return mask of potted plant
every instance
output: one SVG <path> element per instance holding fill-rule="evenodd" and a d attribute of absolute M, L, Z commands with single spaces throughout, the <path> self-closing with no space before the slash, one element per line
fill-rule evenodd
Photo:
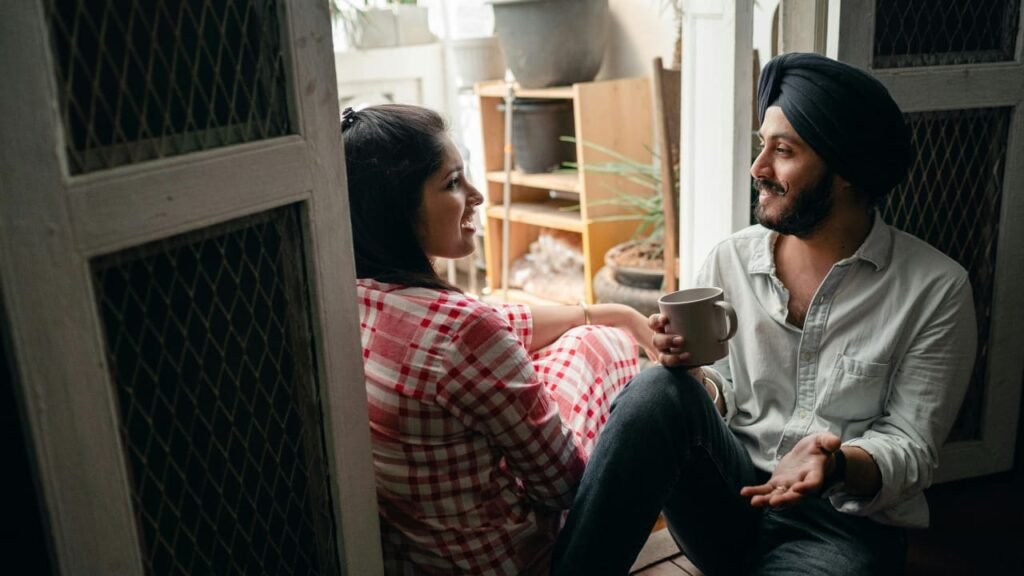
<path fill-rule="evenodd" d="M 652 192 L 648 195 L 620 192 L 614 198 L 596 201 L 596 205 L 612 205 L 625 209 L 622 214 L 594 218 L 598 221 L 637 221 L 637 228 L 630 240 L 613 246 L 605 255 L 605 266 L 594 278 L 594 289 L 599 301 L 612 301 L 629 304 L 646 315 L 657 311 L 657 302 L 664 279 L 664 226 L 665 222 L 660 185 L 661 171 L 652 163 L 639 162 L 609 148 L 584 141 L 583 145 L 602 152 L 612 157 L 613 161 L 587 166 L 587 170 L 618 175 Z M 573 137 L 562 137 L 563 141 L 574 142 Z M 566 167 L 577 168 L 576 163 L 565 163 Z M 567 208 L 578 210 L 579 205 Z"/>
<path fill-rule="evenodd" d="M 609 34 L 610 16 L 608 0 L 487 0 L 493 5 L 496 31 L 507 63 L 519 84 L 525 88 L 541 88 L 590 81 L 597 75 L 602 63 Z"/>
<path fill-rule="evenodd" d="M 427 7 L 417 5 L 417 0 L 330 0 L 329 6 L 334 20 L 336 35 L 343 36 L 347 45 L 359 50 L 430 43 L 436 40 L 428 26 L 428 14 Z"/>

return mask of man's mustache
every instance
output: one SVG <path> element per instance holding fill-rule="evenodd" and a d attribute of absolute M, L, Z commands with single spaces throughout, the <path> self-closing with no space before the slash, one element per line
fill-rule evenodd
<path fill-rule="evenodd" d="M 785 196 L 789 191 L 780 183 L 776 181 L 764 178 L 758 178 L 755 182 L 755 188 L 760 192 L 769 192 L 779 196 Z"/>

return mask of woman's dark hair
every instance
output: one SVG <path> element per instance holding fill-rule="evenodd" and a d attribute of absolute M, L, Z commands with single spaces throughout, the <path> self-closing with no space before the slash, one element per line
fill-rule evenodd
<path fill-rule="evenodd" d="M 357 277 L 410 286 L 457 290 L 438 275 L 423 249 L 418 236 L 418 224 L 424 185 L 428 178 L 441 167 L 446 141 L 447 126 L 441 116 L 427 108 L 395 104 L 370 107 L 359 111 L 344 110 L 342 122 L 344 148 Z"/>

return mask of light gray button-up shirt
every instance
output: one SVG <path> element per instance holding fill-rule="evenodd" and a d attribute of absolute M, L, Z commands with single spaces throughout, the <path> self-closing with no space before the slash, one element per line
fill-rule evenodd
<path fill-rule="evenodd" d="M 953 424 L 969 380 L 975 356 L 977 334 L 971 288 L 964 268 L 926 243 L 891 227 L 876 216 L 872 231 L 854 255 L 835 264 L 815 293 L 801 329 L 786 323 L 789 294 L 776 275 L 773 250 L 778 234 L 756 225 L 735 234 L 715 247 L 698 276 L 697 286 L 720 286 L 737 311 L 739 329 L 729 345 L 729 355 L 708 371 L 723 390 L 727 408 L 726 420 L 759 469 L 770 471 L 801 437 L 826 430 L 840 436 L 845 446 L 857 446 L 869 452 L 881 470 L 882 487 L 874 498 L 857 498 L 839 491 L 829 497 L 836 509 L 894 525 L 927 526 L 928 510 L 922 491 L 931 484 L 941 446 Z"/>

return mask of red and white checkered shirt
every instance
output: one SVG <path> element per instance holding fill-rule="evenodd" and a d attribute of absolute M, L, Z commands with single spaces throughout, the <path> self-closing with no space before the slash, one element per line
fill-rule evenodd
<path fill-rule="evenodd" d="M 358 286 L 363 352 L 376 479 L 387 572 L 411 574 L 494 574 L 547 573 L 545 554 L 549 552 L 559 526 L 561 511 L 570 505 L 587 457 L 607 416 L 610 400 L 637 372 L 637 346 L 631 337 L 621 330 L 588 326 L 574 329 L 531 357 L 532 317 L 527 307 L 511 305 L 495 308 L 460 293 L 360 280 Z"/>

